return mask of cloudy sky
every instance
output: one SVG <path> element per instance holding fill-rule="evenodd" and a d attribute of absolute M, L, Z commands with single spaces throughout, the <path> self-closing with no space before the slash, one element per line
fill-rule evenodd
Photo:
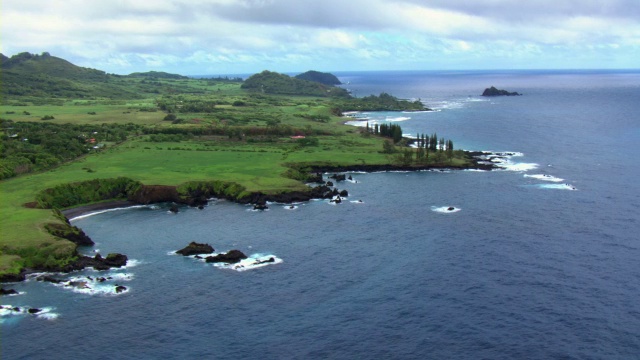
<path fill-rule="evenodd" d="M 378 70 L 508 69 L 571 68 L 640 68 L 640 0 L 149 0 L 1 0 L 0 50 L 6 57 L 22 52 L 40 53 L 46 51 L 80 65 L 120 74 L 151 70 L 172 72 L 188 75 L 254 73 L 265 69 L 284 72 L 307 71 Z"/>

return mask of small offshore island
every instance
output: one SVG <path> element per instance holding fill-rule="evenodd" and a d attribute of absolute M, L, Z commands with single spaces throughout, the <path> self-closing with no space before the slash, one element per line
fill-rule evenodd
<path fill-rule="evenodd" d="M 498 89 L 493 86 L 489 87 L 491 88 L 486 88 L 481 95 L 482 96 L 488 97 L 501 96 L 520 96 L 523 95 L 517 92 L 510 92 L 506 90 L 500 89 Z"/>
<path fill-rule="evenodd" d="M 332 74 L 311 71 L 294 77 L 265 70 L 246 79 L 224 77 L 199 79 L 159 72 L 136 73 L 124 76 L 80 67 L 46 53 L 39 55 L 22 53 L 9 58 L 0 54 L 3 81 L 1 110 L 2 154 L 0 170 L 3 198 L 0 210 L 3 233 L 0 242 L 0 282 L 21 281 L 32 271 L 70 271 L 86 267 L 105 268 L 126 265 L 126 256 L 121 254 L 87 257 L 79 254 L 77 246 L 90 246 L 93 242 L 78 228 L 70 224 L 68 219 L 83 212 L 120 206 L 166 202 L 202 207 L 210 198 L 220 198 L 260 207 L 269 202 L 289 203 L 345 195 L 322 177 L 323 173 L 442 169 L 493 169 L 496 165 L 486 160 L 486 154 L 455 150 L 452 141 L 433 134 L 419 134 L 415 139 L 403 138 L 401 126 L 384 124 L 360 128 L 345 126 L 343 114 L 350 111 L 429 111 L 422 102 L 403 100 L 385 93 L 357 98 L 339 86 L 339 80 Z"/>

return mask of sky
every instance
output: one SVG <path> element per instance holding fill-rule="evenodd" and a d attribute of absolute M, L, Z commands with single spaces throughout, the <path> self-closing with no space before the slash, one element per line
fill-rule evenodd
<path fill-rule="evenodd" d="M 6 57 L 22 52 L 38 53 L 46 52 L 79 65 L 118 74 L 127 74 L 138 71 L 164 71 L 186 75 L 247 74 L 268 70 L 282 72 L 325 71 L 529 69 L 640 69 L 640 0 L 150 0 L 1 0 L 0 5 L 0 50 Z"/>

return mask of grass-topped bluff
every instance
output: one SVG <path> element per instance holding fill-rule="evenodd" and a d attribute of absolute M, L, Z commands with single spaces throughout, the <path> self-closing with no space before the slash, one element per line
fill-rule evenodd
<path fill-rule="evenodd" d="M 349 169 L 451 167 L 475 166 L 465 153 L 453 150 L 451 141 L 423 135 L 412 148 L 406 146 L 411 140 L 402 138 L 400 129 L 385 127 L 358 128 L 343 125 L 342 112 L 356 110 L 427 110 L 421 102 L 401 100 L 387 94 L 355 98 L 342 88 L 266 71 L 244 80 L 224 78 L 198 79 L 158 72 L 136 73 L 127 76 L 107 74 L 98 70 L 79 67 L 47 53 L 36 55 L 24 53 L 11 57 L 1 56 L 0 153 L 1 196 L 0 211 L 0 279 L 9 280 L 27 269 L 51 270 L 60 269 L 76 260 L 83 233 L 66 222 L 60 211 L 69 207 L 121 200 L 143 203 L 169 200 L 192 204 L 205 197 L 218 196 L 245 203 L 290 194 L 308 196 L 312 190 L 305 183 L 316 170 Z"/>

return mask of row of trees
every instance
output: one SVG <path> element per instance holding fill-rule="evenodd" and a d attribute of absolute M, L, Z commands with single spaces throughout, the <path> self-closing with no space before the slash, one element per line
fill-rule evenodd
<path fill-rule="evenodd" d="M 430 136 L 424 134 L 418 134 L 414 143 L 417 145 L 416 158 L 416 162 L 423 163 L 428 161 L 430 153 L 435 154 L 436 158 L 436 162 L 438 162 L 442 159 L 443 155 L 450 161 L 454 158 L 454 148 L 452 140 L 445 140 L 445 138 L 439 138 L 435 132 Z"/>
<path fill-rule="evenodd" d="M 444 151 L 453 150 L 453 141 L 442 138 L 438 138 L 437 134 L 435 132 L 430 136 L 426 134 L 422 134 L 418 133 L 416 139 L 415 143 L 417 143 L 418 148 L 427 149 L 431 151 L 437 151 L 435 150 Z"/>
<path fill-rule="evenodd" d="M 395 124 L 374 124 L 374 128 L 370 127 L 367 121 L 366 128 L 367 133 L 370 133 L 376 135 L 393 139 L 393 142 L 396 143 L 400 142 L 402 139 L 402 129 L 399 125 Z"/>

